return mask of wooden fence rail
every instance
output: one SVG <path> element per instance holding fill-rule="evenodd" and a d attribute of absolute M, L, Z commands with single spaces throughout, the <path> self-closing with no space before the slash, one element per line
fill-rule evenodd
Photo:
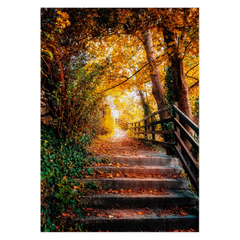
<path fill-rule="evenodd" d="M 193 138 L 183 126 L 180 122 L 184 122 L 192 128 L 198 136 L 199 134 L 199 127 L 193 122 L 177 107 L 177 103 L 174 104 L 159 110 L 136 122 L 131 123 L 127 123 L 122 120 L 115 120 L 118 125 L 122 126 L 127 127 L 130 131 L 137 135 L 138 139 L 145 141 L 148 135 L 151 135 L 150 141 L 155 144 L 158 144 L 164 147 L 174 149 L 190 179 L 191 182 L 199 195 L 199 183 L 198 179 L 199 173 L 199 167 L 198 162 L 194 159 L 193 155 L 184 142 L 180 136 L 184 136 L 190 143 L 197 153 L 199 153 L 199 145 L 197 141 Z M 164 142 L 155 140 L 156 135 L 166 135 L 170 134 L 174 137 L 175 143 Z M 169 115 L 170 117 L 166 119 L 160 119 L 160 113 L 173 110 L 173 116 Z M 175 130 L 171 129 L 162 129 L 165 123 L 169 123 L 170 121 Z M 156 130 L 156 127 L 160 125 L 162 130 Z M 144 138 L 139 138 L 139 135 L 144 135 Z M 160 121 L 156 119 L 156 116 L 159 116 Z"/>
<path fill-rule="evenodd" d="M 124 129 L 128 129 L 128 127 L 129 123 L 121 119 L 115 118 L 115 120 L 114 120 L 116 124 L 120 126 Z"/>

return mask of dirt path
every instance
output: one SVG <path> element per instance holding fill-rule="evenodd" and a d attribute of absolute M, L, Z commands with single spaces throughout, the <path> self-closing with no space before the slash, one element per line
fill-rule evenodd
<path fill-rule="evenodd" d="M 115 128 L 115 132 L 114 136 L 105 141 L 95 140 L 90 149 L 89 149 L 93 154 L 97 156 L 100 155 L 106 155 L 111 156 L 122 155 L 126 156 L 133 155 L 142 154 L 148 152 L 157 152 L 157 150 L 152 147 L 147 146 L 141 142 L 137 140 L 130 138 L 125 131 L 118 128 Z"/>

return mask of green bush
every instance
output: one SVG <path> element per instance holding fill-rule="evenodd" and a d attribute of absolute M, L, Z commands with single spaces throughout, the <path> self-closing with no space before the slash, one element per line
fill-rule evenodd
<path fill-rule="evenodd" d="M 50 126 L 42 124 L 41 129 L 41 231 L 45 232 L 46 231 L 83 231 L 82 224 L 78 224 L 74 225 L 71 220 L 77 215 L 83 217 L 81 209 L 85 206 L 79 201 L 83 193 L 84 185 L 77 182 L 73 178 L 80 178 L 87 171 L 90 160 L 86 159 L 87 152 L 82 148 L 88 143 L 89 138 L 87 136 L 83 136 L 79 144 L 74 143 L 72 140 L 68 140 L 66 136 L 59 137 L 57 130 L 55 130 Z"/>

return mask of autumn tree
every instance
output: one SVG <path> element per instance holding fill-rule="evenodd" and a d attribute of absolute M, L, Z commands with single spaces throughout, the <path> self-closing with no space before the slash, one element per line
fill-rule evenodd
<path fill-rule="evenodd" d="M 174 99 L 178 104 L 179 109 L 183 111 L 190 119 L 193 119 L 189 96 L 189 88 L 187 84 L 185 75 L 183 59 L 188 52 L 198 53 L 198 9 L 170 9 L 172 10 L 166 9 L 161 11 L 161 16 L 162 18 L 161 25 L 163 29 L 164 40 L 167 44 L 169 60 L 171 64 L 172 73 L 173 77 L 173 93 Z M 182 122 L 183 126 L 193 135 L 193 130 L 184 122 Z M 190 146 L 190 143 L 187 144 Z"/>
<path fill-rule="evenodd" d="M 68 119 L 69 111 L 74 104 L 67 107 L 69 94 L 66 94 L 66 90 L 74 89 L 73 85 L 76 81 L 76 67 L 84 69 L 92 80 L 91 87 L 96 86 L 91 90 L 95 95 L 95 100 L 107 95 L 113 95 L 119 91 L 135 91 L 143 84 L 152 83 L 152 91 L 159 110 L 165 106 L 164 91 L 166 69 L 171 65 L 173 76 L 173 89 L 174 101 L 179 101 L 179 107 L 185 114 L 191 118 L 191 104 L 195 101 L 198 87 L 198 78 L 194 76 L 196 63 L 198 56 L 198 9 L 139 9 L 42 9 L 42 15 L 45 19 L 42 23 L 42 86 L 46 88 L 45 97 L 54 92 L 60 94 L 59 103 L 49 104 L 55 115 L 59 116 L 59 126 L 63 125 L 63 120 L 67 126 L 72 125 L 74 121 Z M 189 94 L 195 97 L 189 100 Z M 161 116 L 162 120 L 167 116 Z"/>
<path fill-rule="evenodd" d="M 96 94 L 96 87 L 99 86 L 100 80 L 99 76 L 104 73 L 104 69 L 100 64 L 93 62 L 92 66 L 86 65 L 96 56 L 90 54 L 88 43 L 94 39 L 101 37 L 104 33 L 108 34 L 108 30 L 101 26 L 97 27 L 95 19 L 99 17 L 95 9 L 62 9 L 42 8 L 41 12 L 41 95 L 42 101 L 48 109 L 47 114 L 51 115 L 54 125 L 57 127 L 60 137 L 64 131 L 70 137 L 76 140 L 80 134 L 92 132 L 92 123 L 97 121 L 92 121 L 90 118 L 96 115 L 97 102 L 101 102 L 104 97 L 100 94 Z"/>
<path fill-rule="evenodd" d="M 164 80 L 159 78 L 159 70 L 156 63 L 156 59 L 151 42 L 152 37 L 151 35 L 151 31 L 158 33 L 163 50 L 162 57 L 165 53 L 168 57 L 167 66 L 171 66 L 173 77 L 173 83 L 172 87 L 173 91 L 174 101 L 178 102 L 178 107 L 192 120 L 192 111 L 189 96 L 189 87 L 186 80 L 184 65 L 184 59 L 188 54 L 198 56 L 198 39 L 199 13 L 197 8 L 189 8 L 185 9 L 179 8 L 158 9 L 154 8 L 155 9 L 130 9 L 131 13 L 127 14 L 128 18 L 123 20 L 119 15 L 120 22 L 125 26 L 125 32 L 134 36 L 143 33 L 144 37 L 144 41 L 143 42 L 146 50 L 148 62 L 151 69 L 151 76 L 153 87 L 153 93 L 159 108 L 164 108 L 164 91 L 159 82 Z M 183 122 L 184 127 L 192 134 L 192 129 Z M 126 11 L 121 9 L 120 8 L 119 12 Z M 197 83 L 191 87 L 196 86 Z"/>
<path fill-rule="evenodd" d="M 144 33 L 144 44 L 148 61 L 149 65 L 151 69 L 150 74 L 151 74 L 152 86 L 152 92 L 155 98 L 157 103 L 158 109 L 161 109 L 165 107 L 164 96 L 164 90 L 163 86 L 161 82 L 158 65 L 157 66 L 155 53 L 152 41 L 152 34 L 149 28 Z M 160 117 L 163 121 L 166 117 L 167 119 L 167 115 L 166 112 L 160 114 Z"/>

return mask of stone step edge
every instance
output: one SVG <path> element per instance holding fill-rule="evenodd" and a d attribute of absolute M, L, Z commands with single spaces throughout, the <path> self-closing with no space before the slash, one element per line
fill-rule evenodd
<path fill-rule="evenodd" d="M 185 216 L 174 215 L 160 216 L 153 215 L 146 217 L 140 215 L 137 217 L 129 217 L 121 218 L 113 217 L 109 218 L 105 217 L 89 217 L 87 216 L 85 220 L 80 218 L 73 219 L 73 223 L 83 223 L 84 228 L 91 232 L 102 230 L 106 230 L 114 232 L 125 232 L 132 231 L 130 232 L 151 231 L 151 232 L 158 231 L 167 231 L 177 229 L 183 229 L 187 228 L 198 229 L 199 227 L 199 218 L 195 215 L 189 214 Z"/>
<path fill-rule="evenodd" d="M 78 182 L 83 182 L 81 183 L 88 182 L 92 182 L 97 181 L 95 182 L 106 181 L 115 181 L 123 182 L 121 181 L 138 182 L 147 182 L 145 181 L 152 182 L 165 182 L 169 181 L 176 182 L 190 182 L 187 179 L 183 178 L 177 178 L 179 179 L 171 178 L 151 178 L 153 177 L 145 178 L 133 178 L 127 177 L 125 178 L 76 178 L 74 179 Z"/>
<path fill-rule="evenodd" d="M 166 214 L 162 214 L 162 216 L 156 216 L 156 214 L 148 214 L 147 216 L 143 214 L 143 215 L 132 216 L 122 217 L 113 217 L 115 216 L 108 218 L 110 217 L 86 216 L 85 219 L 77 217 L 73 220 L 76 221 L 84 222 L 89 221 L 115 221 L 128 220 L 132 220 L 134 221 L 139 220 L 137 221 L 146 220 L 156 220 L 165 219 L 163 220 L 170 219 L 187 219 L 191 218 L 196 219 L 198 218 L 198 216 L 193 214 L 182 215 Z"/>
<path fill-rule="evenodd" d="M 177 159 L 176 157 L 165 155 L 167 156 L 156 156 L 158 155 L 152 156 L 148 156 L 144 155 L 146 156 L 140 154 L 140 155 L 133 156 L 133 155 L 128 156 L 126 155 L 119 155 L 111 156 L 105 155 L 91 156 L 87 156 L 87 158 L 91 159 L 96 158 L 97 160 L 101 160 L 106 158 L 110 160 L 113 159 L 130 159 L 128 158 L 135 159 L 166 159 L 170 160 L 171 159 Z"/>
<path fill-rule="evenodd" d="M 171 157 L 155 156 L 96 156 L 95 158 L 100 161 L 107 158 L 108 159 L 113 162 L 115 161 L 122 160 L 144 160 L 148 161 L 149 159 L 149 161 L 154 160 L 175 160 L 175 161 L 179 159 L 175 157 Z M 92 159 L 95 157 L 90 157 L 90 159 Z"/>
<path fill-rule="evenodd" d="M 196 199 L 197 201 L 199 200 L 198 196 L 193 193 L 189 190 L 182 190 L 180 194 L 178 190 L 172 190 L 168 191 L 168 194 L 145 194 L 137 193 L 139 194 L 129 194 L 121 193 L 123 194 L 117 193 L 99 194 L 95 194 L 83 196 L 82 199 L 95 199 L 102 199 L 107 198 L 105 199 L 112 198 L 134 198 L 132 199 L 140 198 L 147 199 L 151 198 L 155 199 L 173 199 L 180 198 L 184 199 L 189 198 Z"/>
<path fill-rule="evenodd" d="M 105 166 L 90 166 L 91 169 L 104 172 L 109 171 L 116 172 L 120 171 L 119 172 L 139 173 L 143 173 L 147 174 L 160 172 L 158 173 L 160 174 L 176 174 L 181 173 L 182 168 L 178 166 L 168 167 L 170 166 L 143 166 L 145 165 L 137 166 L 129 166 L 131 167 L 123 166 L 118 167 L 112 166 L 107 165 Z"/>
<path fill-rule="evenodd" d="M 103 189 L 115 189 L 113 190 L 125 189 L 140 190 L 138 189 L 149 190 L 158 190 L 162 189 L 167 190 L 188 190 L 190 189 L 188 180 L 180 178 L 181 179 L 163 178 L 164 179 L 144 178 L 139 179 L 133 178 L 105 178 L 99 179 L 93 178 L 91 179 L 75 179 L 77 182 L 85 184 L 89 182 L 94 182 L 92 183 L 99 184 L 102 188 Z"/>
<path fill-rule="evenodd" d="M 105 209 L 109 208 L 126 209 L 144 208 L 146 207 L 155 208 L 159 208 L 163 209 L 167 207 L 177 206 L 182 207 L 199 207 L 199 200 L 197 196 L 192 193 L 180 194 L 161 194 L 157 195 L 151 194 L 132 194 L 110 193 L 106 194 L 102 193 L 100 194 L 85 196 L 80 199 L 80 202 L 84 203 L 87 202 L 89 207 Z M 185 192 L 189 192 L 188 190 Z"/>
<path fill-rule="evenodd" d="M 143 215 L 139 215 L 138 217 L 119 218 L 95 217 L 86 217 L 86 219 L 77 218 L 72 221 L 75 223 L 83 223 L 84 228 L 91 232 L 95 232 L 100 230 L 105 231 L 107 230 L 111 232 L 136 232 L 147 231 L 154 232 L 159 231 L 163 232 L 176 229 L 183 229 L 187 228 L 198 229 L 199 227 L 199 218 L 195 215 L 189 214 L 185 216 L 166 215 L 168 216 L 158 216 L 154 215 L 146 217 L 143 217 Z"/>

